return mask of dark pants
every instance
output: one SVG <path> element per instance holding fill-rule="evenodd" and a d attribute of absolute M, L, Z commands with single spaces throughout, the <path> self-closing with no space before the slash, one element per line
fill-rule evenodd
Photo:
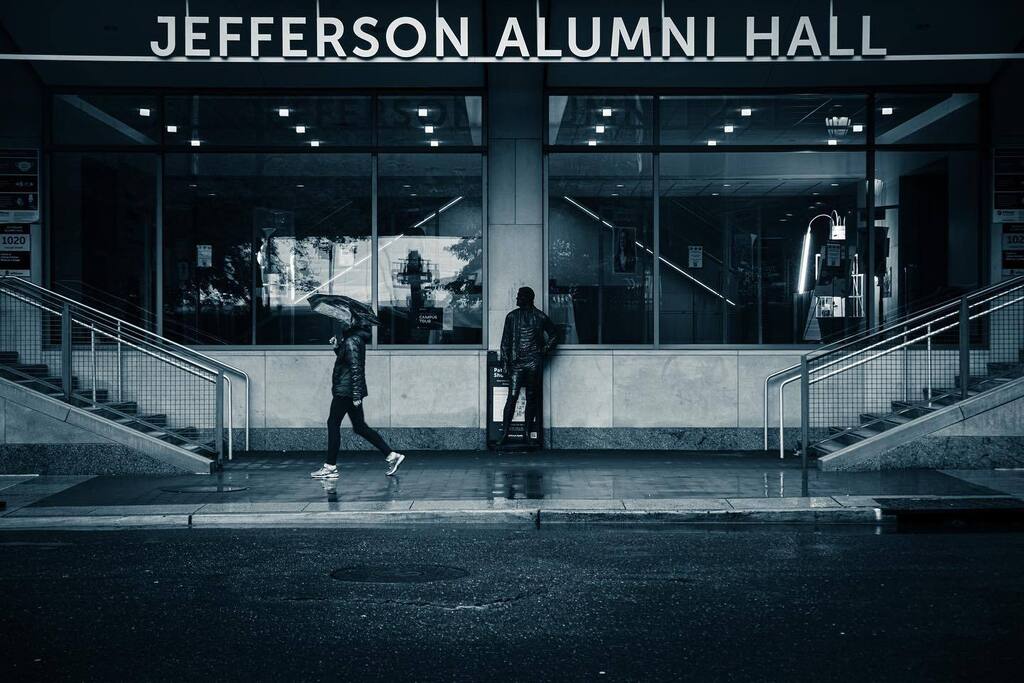
<path fill-rule="evenodd" d="M 365 439 L 380 451 L 386 455 L 392 451 L 380 435 L 366 424 L 363 411 L 362 405 L 357 406 L 353 404 L 351 397 L 341 397 L 335 396 L 332 401 L 327 425 L 328 431 L 327 464 L 335 466 L 340 445 L 340 425 L 346 414 L 349 416 L 354 432 Z"/>
<path fill-rule="evenodd" d="M 525 425 L 526 439 L 530 440 L 530 434 L 536 418 L 538 401 L 541 389 L 542 366 L 539 364 L 522 367 L 512 367 L 509 373 L 510 386 L 503 413 L 503 438 L 507 436 L 521 390 L 525 390 Z"/>

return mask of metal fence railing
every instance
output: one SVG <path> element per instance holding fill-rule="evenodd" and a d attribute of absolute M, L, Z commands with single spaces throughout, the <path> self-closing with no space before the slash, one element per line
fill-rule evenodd
<path fill-rule="evenodd" d="M 919 314 L 859 337 L 836 348 L 816 350 L 803 355 L 797 376 L 783 381 L 800 381 L 801 393 L 800 445 L 804 460 L 815 445 L 838 438 L 848 429 L 869 427 L 895 412 L 911 417 L 960 401 L 1024 374 L 1024 277 L 1019 277 L 971 293 Z"/>
<path fill-rule="evenodd" d="M 125 321 L 19 278 L 1 277 L 0 282 L 0 370 L 5 378 L 58 398 L 165 441 L 219 459 L 233 454 L 232 375 L 245 382 L 245 442 L 248 449 L 248 377 L 241 371 Z"/>

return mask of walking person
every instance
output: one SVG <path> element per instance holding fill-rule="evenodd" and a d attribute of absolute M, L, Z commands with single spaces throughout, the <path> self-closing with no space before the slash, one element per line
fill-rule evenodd
<path fill-rule="evenodd" d="M 525 390 L 525 445 L 531 445 L 531 429 L 537 417 L 537 405 L 541 388 L 544 356 L 552 351 L 557 344 L 557 329 L 545 313 L 534 306 L 535 294 L 531 287 L 522 287 L 518 290 L 516 300 L 517 308 L 507 314 L 504 324 L 501 346 L 501 361 L 510 384 L 504 409 L 502 435 L 497 447 L 506 446 L 512 420 L 521 390 Z"/>
<path fill-rule="evenodd" d="M 362 401 L 368 394 L 365 376 L 365 349 L 367 341 L 371 338 L 370 330 L 355 318 L 352 323 L 344 326 L 341 341 L 334 337 L 330 340 L 336 355 L 332 376 L 332 400 L 327 424 L 328 432 L 327 457 L 323 467 L 311 473 L 311 477 L 321 479 L 333 479 L 339 476 L 336 463 L 340 444 L 340 426 L 344 417 L 349 416 L 354 432 L 369 442 L 386 456 L 386 476 L 393 476 L 406 456 L 392 450 L 380 435 L 365 423 Z"/>

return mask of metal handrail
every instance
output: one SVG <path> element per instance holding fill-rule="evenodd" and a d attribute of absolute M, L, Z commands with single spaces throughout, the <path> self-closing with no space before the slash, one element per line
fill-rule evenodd
<path fill-rule="evenodd" d="M 12 281 L 47 295 L 55 297 L 62 302 L 90 312 L 117 323 L 122 331 L 126 327 L 139 333 L 145 337 L 158 339 L 161 345 L 168 345 L 211 363 L 225 373 L 232 373 L 242 378 L 245 385 L 244 435 L 246 451 L 250 445 L 250 379 L 247 373 L 242 370 L 195 350 L 166 338 L 126 321 L 77 301 L 52 290 L 42 287 L 22 278 L 14 276 L 2 276 L 0 281 Z M 229 422 L 232 412 L 230 379 L 226 377 L 227 389 L 229 404 Z M 230 447 L 232 440 L 232 435 L 229 427 L 228 441 Z"/>
<path fill-rule="evenodd" d="M 886 327 L 863 331 L 814 350 L 803 355 L 809 359 L 813 355 L 819 356 L 825 353 L 834 353 L 864 341 L 865 338 L 891 331 L 894 326 L 904 327 L 900 334 L 904 336 L 911 331 L 915 331 L 956 314 L 950 313 L 907 331 L 906 325 L 933 315 L 945 309 L 958 306 L 960 301 L 965 298 L 972 299 L 999 290 L 1005 290 L 998 294 L 968 305 L 973 308 L 993 300 L 1024 285 L 1024 276 L 1018 276 L 1007 280 L 993 284 L 932 307 L 924 311 L 905 318 L 899 318 L 887 322 Z M 768 451 L 768 404 L 769 384 L 774 378 L 800 370 L 802 365 L 798 363 L 768 375 L 764 381 L 763 396 L 764 400 L 763 411 L 764 418 L 763 429 L 763 438 L 764 450 Z M 798 375 L 784 380 L 779 384 L 779 444 L 780 458 L 784 458 L 784 387 L 801 377 Z M 877 347 L 886 341 L 882 340 L 868 347 L 856 350 L 847 356 L 829 362 L 808 372 L 818 372 L 843 362 L 854 356 Z M 930 340 L 933 335 L 919 338 Z"/>

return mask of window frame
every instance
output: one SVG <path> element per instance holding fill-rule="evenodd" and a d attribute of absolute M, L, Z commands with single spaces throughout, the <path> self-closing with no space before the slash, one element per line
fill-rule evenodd
<path fill-rule="evenodd" d="M 543 281 L 545 285 L 542 310 L 548 311 L 550 232 L 548 208 L 550 202 L 548 161 L 551 154 L 566 153 L 595 154 L 621 152 L 653 154 L 654 186 L 652 214 L 654 222 L 654 265 L 653 276 L 654 340 L 652 344 L 581 344 L 563 345 L 569 350 L 682 350 L 705 351 L 751 350 L 804 352 L 820 348 L 817 344 L 798 343 L 786 344 L 661 344 L 660 217 L 660 158 L 662 153 L 726 154 L 735 153 L 834 152 L 860 153 L 864 155 L 866 187 L 865 214 L 874 215 L 875 203 L 874 181 L 876 173 L 876 152 L 975 152 L 978 164 L 978 189 L 977 224 L 980 231 L 978 261 L 979 287 L 989 283 L 990 232 L 985 200 L 989 189 L 992 153 L 986 123 L 990 109 L 990 92 L 988 86 L 976 84 L 947 84 L 949 85 L 774 88 L 629 88 L 545 87 L 543 93 L 542 189 L 543 195 Z M 824 144 L 748 145 L 709 146 L 705 145 L 661 145 L 661 97 L 741 96 L 851 95 L 865 95 L 866 107 L 864 143 L 836 146 Z M 550 97 L 568 95 L 596 96 L 645 95 L 653 97 L 652 143 L 645 145 L 607 145 L 589 146 L 552 144 L 549 138 Z M 957 93 L 973 94 L 978 96 L 977 126 L 974 143 L 940 143 L 880 144 L 876 143 L 875 120 L 876 99 L 880 95 L 919 94 L 952 94 Z M 872 303 L 866 313 L 866 326 L 875 327 L 877 314 Z M 869 251 L 875 251 L 874 231 L 868 231 Z"/>
<path fill-rule="evenodd" d="M 52 198 L 50 178 L 52 154 L 66 152 L 91 153 L 137 153 L 157 156 L 157 199 L 154 219 L 155 303 L 155 333 L 164 333 L 164 302 L 163 243 L 165 164 L 167 154 L 369 154 L 371 159 L 371 194 L 372 304 L 376 311 L 378 302 L 378 155 L 383 154 L 473 154 L 479 156 L 481 177 L 482 291 L 481 344 L 378 344 L 378 330 L 374 328 L 369 349 L 376 351 L 479 351 L 488 349 L 488 185 L 487 181 L 488 101 L 486 89 L 477 87 L 423 88 L 327 89 L 305 88 L 274 89 L 194 87 L 153 88 L 133 87 L 75 87 L 49 86 L 44 89 L 43 108 L 42 182 L 45 193 L 42 219 L 43 235 L 43 282 L 48 284 L 53 280 Z M 200 96 L 279 97 L 369 97 L 371 144 L 355 145 L 322 144 L 316 148 L 297 146 L 265 145 L 212 145 L 196 148 L 182 144 L 169 144 L 165 141 L 167 97 Z M 54 142 L 54 98 L 59 95 L 140 95 L 155 96 L 159 104 L 158 118 L 160 137 L 158 144 L 71 144 Z M 379 98 L 397 95 L 410 97 L 423 96 L 475 96 L 481 99 L 481 144 L 440 146 L 378 145 L 378 124 Z M 255 344 L 255 334 L 251 343 L 215 345 L 199 344 L 188 346 L 206 351 L 320 350 L 323 346 L 303 344 Z M 255 326 L 255 306 L 250 314 Z"/>

